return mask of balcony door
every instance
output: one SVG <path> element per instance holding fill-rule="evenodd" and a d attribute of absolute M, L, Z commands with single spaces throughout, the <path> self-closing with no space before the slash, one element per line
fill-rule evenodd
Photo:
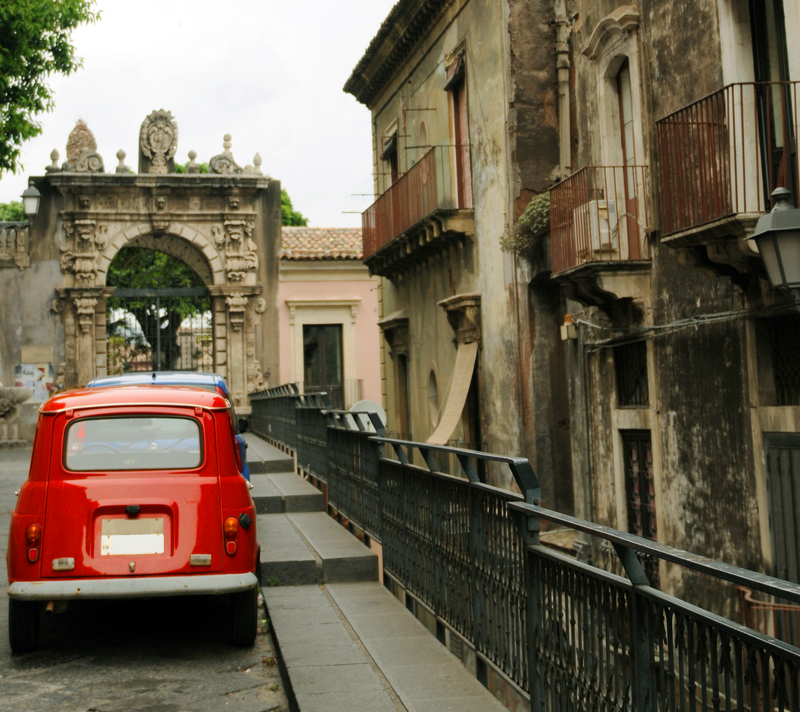
<path fill-rule="evenodd" d="M 466 84 L 463 73 L 461 78 L 450 86 L 453 105 L 454 121 L 454 138 L 456 158 L 456 176 L 458 208 L 472 208 L 472 196 L 470 156 Z"/>
<path fill-rule="evenodd" d="M 304 368 L 304 392 L 326 391 L 329 395 L 335 408 L 344 409 L 343 371 L 342 324 L 308 324 L 303 326 Z"/>
<path fill-rule="evenodd" d="M 761 154 L 767 158 L 762 164 L 765 199 L 765 204 L 769 204 L 769 194 L 778 186 L 788 187 L 797 199 L 797 155 L 796 136 L 793 113 L 796 96 L 790 85 L 785 83 L 790 81 L 785 20 L 782 0 L 749 0 L 754 63 L 755 81 L 773 84 L 760 84 L 757 89 L 757 101 L 759 120 L 759 139 Z"/>
<path fill-rule="evenodd" d="M 620 133 L 623 163 L 622 167 L 623 173 L 625 212 L 625 221 L 620 220 L 619 225 L 616 229 L 625 229 L 627 234 L 628 252 L 628 259 L 634 260 L 641 259 L 641 253 L 638 224 L 639 211 L 636 182 L 636 161 L 634 137 L 634 113 L 631 86 L 630 62 L 626 59 L 618 71 L 616 80 L 619 103 Z M 622 245 L 624 236 L 620 235 L 619 245 Z M 615 226 L 609 226 L 613 231 Z"/>

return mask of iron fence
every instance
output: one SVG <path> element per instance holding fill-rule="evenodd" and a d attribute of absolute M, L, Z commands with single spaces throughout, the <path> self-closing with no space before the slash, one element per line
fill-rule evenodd
<path fill-rule="evenodd" d="M 461 183 L 470 179 L 468 170 L 459 170 L 458 165 L 469 165 L 469 145 L 464 145 L 434 146 L 413 166 L 381 195 L 362 215 L 363 259 L 367 260 L 390 242 L 439 209 L 472 208 L 471 190 L 466 190 Z"/>
<path fill-rule="evenodd" d="M 647 205 L 649 170 L 647 166 L 589 166 L 578 171 L 552 188 L 550 194 L 550 209 L 552 273 L 558 273 L 589 262 L 644 260 L 650 259 L 647 231 L 649 224 Z"/>
<path fill-rule="evenodd" d="M 798 197 L 798 158 L 796 141 L 798 129 L 798 82 L 755 82 L 731 84 L 655 122 L 658 152 L 662 234 L 667 235 L 740 213 L 761 214 L 770 206 L 770 194 L 777 186 L 787 186 L 792 192 L 796 204 Z"/>
<path fill-rule="evenodd" d="M 307 472 L 324 481 L 328 479 L 328 443 L 327 439 L 328 423 L 327 410 L 332 409 L 332 404 L 326 393 L 298 395 L 295 413 L 297 431 L 295 452 L 297 456 L 297 466 Z"/>
<path fill-rule="evenodd" d="M 330 503 L 382 545 L 385 571 L 476 649 L 479 659 L 490 662 L 531 697 L 532 710 L 639 710 L 648 712 L 682 710 L 800 710 L 800 649 L 651 587 L 642 561 L 644 557 L 681 566 L 702 576 L 719 598 L 740 585 L 800 605 L 800 586 L 705 558 L 630 534 L 541 508 L 539 483 L 527 460 L 462 449 L 379 437 L 341 412 L 333 412 L 318 401 L 297 406 L 298 443 L 305 441 L 310 471 L 326 478 Z M 612 550 L 626 576 L 619 576 L 541 545 L 538 536 L 541 519 L 595 538 Z M 509 469 L 520 494 L 486 485 L 482 474 L 488 461 Z M 435 456 L 455 457 L 464 477 L 442 474 Z M 394 449 L 396 461 L 384 456 L 384 448 Z"/>
<path fill-rule="evenodd" d="M 270 389 L 250 394 L 250 400 L 252 408 L 251 415 L 249 420 L 251 429 L 256 435 L 273 440 L 291 450 L 296 450 L 296 437 L 297 429 L 295 411 L 297 401 L 298 389 L 295 383 L 290 383 Z"/>

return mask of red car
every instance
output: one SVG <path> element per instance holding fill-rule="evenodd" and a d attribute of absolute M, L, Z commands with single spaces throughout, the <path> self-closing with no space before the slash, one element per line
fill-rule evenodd
<path fill-rule="evenodd" d="M 133 386 L 64 392 L 41 406 L 28 481 L 23 485 L 11 523 L 7 556 L 9 583 L 9 630 L 11 649 L 20 652 L 37 648 L 41 610 L 67 600 L 209 594 L 227 594 L 230 601 L 229 633 L 232 644 L 246 646 L 254 644 L 257 624 L 257 571 L 259 555 L 255 510 L 246 481 L 241 477 L 230 403 L 216 393 L 189 387 Z"/>

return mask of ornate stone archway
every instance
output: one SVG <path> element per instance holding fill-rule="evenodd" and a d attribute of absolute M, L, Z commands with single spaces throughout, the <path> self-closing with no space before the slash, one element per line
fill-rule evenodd
<path fill-rule="evenodd" d="M 46 177 L 33 179 L 43 196 L 39 214 L 33 224 L 31 242 L 39 241 L 58 262 L 62 278 L 50 306 L 63 326 L 63 354 L 55 358 L 62 387 L 76 387 L 106 373 L 105 301 L 114 291 L 106 285 L 107 270 L 120 248 L 134 246 L 165 252 L 185 262 L 198 273 L 208 287 L 212 302 L 214 369 L 228 380 L 237 409 L 248 413 L 247 393 L 269 386 L 271 373 L 278 373 L 277 289 L 280 236 L 280 184 L 252 168 L 241 169 L 230 154 L 230 138 L 226 137 L 225 150 L 209 162 L 221 172 L 175 174 L 172 160 L 154 160 L 153 147 L 140 163 L 148 173 L 131 174 L 123 164 L 125 153 L 118 154 L 123 169 L 114 174 L 92 172 L 92 165 L 102 170 L 102 161 L 75 161 L 60 168 L 51 166 Z M 149 135 L 143 124 L 142 141 Z"/>

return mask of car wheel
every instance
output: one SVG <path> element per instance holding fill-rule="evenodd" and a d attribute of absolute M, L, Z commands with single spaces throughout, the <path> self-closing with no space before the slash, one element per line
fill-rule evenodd
<path fill-rule="evenodd" d="M 230 642 L 234 645 L 242 647 L 248 647 L 254 644 L 257 632 L 257 587 L 245 591 L 231 594 L 230 599 L 231 606 L 230 619 Z"/>
<path fill-rule="evenodd" d="M 12 651 L 18 653 L 26 652 L 34 650 L 38 647 L 39 636 L 40 607 L 38 602 L 9 599 L 9 640 Z"/>

